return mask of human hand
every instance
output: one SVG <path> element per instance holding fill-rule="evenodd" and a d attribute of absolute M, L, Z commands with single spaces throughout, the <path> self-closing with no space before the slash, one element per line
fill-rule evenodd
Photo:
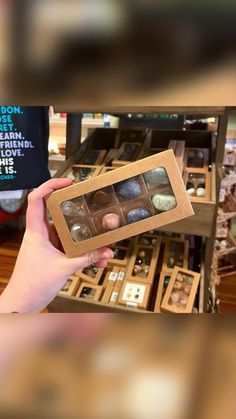
<path fill-rule="evenodd" d="M 0 297 L 0 312 L 36 312 L 40 311 L 48 305 L 55 297 L 66 282 L 70 275 L 80 269 L 93 264 L 100 268 L 106 267 L 108 259 L 110 259 L 114 256 L 111 249 L 104 247 L 72 259 L 67 258 L 63 251 L 54 226 L 47 221 L 44 197 L 55 190 L 71 185 L 72 181 L 69 179 L 51 179 L 29 194 L 28 201 L 28 207 L 26 217 L 26 230 L 13 273 L 10 282 Z"/>

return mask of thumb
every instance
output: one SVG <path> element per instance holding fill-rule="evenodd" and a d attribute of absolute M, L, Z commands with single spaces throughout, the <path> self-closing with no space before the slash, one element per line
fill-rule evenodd
<path fill-rule="evenodd" d="M 68 263 L 73 273 L 80 269 L 84 268 L 88 266 L 93 265 L 102 260 L 106 259 L 110 259 L 114 257 L 114 254 L 112 250 L 106 247 L 105 247 L 89 252 L 78 257 L 72 259 L 68 259 Z"/>

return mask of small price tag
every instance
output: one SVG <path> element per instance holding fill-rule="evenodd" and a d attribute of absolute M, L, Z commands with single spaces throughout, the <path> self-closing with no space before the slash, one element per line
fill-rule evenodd
<path fill-rule="evenodd" d="M 111 281 L 116 281 L 118 274 L 117 272 L 111 272 L 108 279 Z"/>
<path fill-rule="evenodd" d="M 110 299 L 110 302 L 116 302 L 118 299 L 118 294 L 119 296 L 118 292 L 113 292 Z"/>
<path fill-rule="evenodd" d="M 118 275 L 117 280 L 122 281 L 123 281 L 125 274 L 125 272 L 121 271 L 120 271 Z"/>

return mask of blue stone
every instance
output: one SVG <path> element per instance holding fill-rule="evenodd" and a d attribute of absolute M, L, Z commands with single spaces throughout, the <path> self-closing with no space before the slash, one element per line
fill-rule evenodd
<path fill-rule="evenodd" d="M 145 208 L 136 208 L 129 211 L 127 216 L 128 224 L 130 224 L 141 220 L 147 218 L 151 216 L 151 214 L 149 210 Z"/>
<path fill-rule="evenodd" d="M 128 199 L 134 199 L 140 196 L 142 190 L 141 186 L 139 182 L 133 178 L 121 182 L 117 184 L 116 189 L 117 193 L 123 198 Z"/>
<path fill-rule="evenodd" d="M 168 184 L 169 182 L 169 181 L 166 170 L 162 167 L 158 167 L 160 168 L 155 168 L 150 171 L 146 172 L 143 174 L 145 181 L 149 183 L 164 184 Z"/>

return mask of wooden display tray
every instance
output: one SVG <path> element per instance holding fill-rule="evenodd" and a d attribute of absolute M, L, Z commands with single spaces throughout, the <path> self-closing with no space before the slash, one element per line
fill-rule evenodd
<path fill-rule="evenodd" d="M 171 278 L 162 302 L 161 305 L 161 311 L 175 313 L 192 313 L 195 298 L 200 280 L 200 274 L 186 269 L 182 269 L 177 267 L 175 267 L 171 276 Z M 170 297 L 172 293 L 174 284 L 177 279 L 178 281 L 178 276 L 179 272 L 181 274 L 188 275 L 193 278 L 193 282 L 192 284 L 190 293 L 188 297 L 188 301 L 185 310 L 183 306 L 183 308 L 176 307 L 175 305 L 169 303 Z"/>
<path fill-rule="evenodd" d="M 193 212 L 191 204 L 186 192 L 185 187 L 172 151 L 168 150 L 158 155 L 149 157 L 133 163 L 127 166 L 85 181 L 54 192 L 45 198 L 46 203 L 53 220 L 64 249 L 68 257 L 74 257 L 89 251 L 96 249 L 150 230 L 157 229 L 175 221 L 191 216 Z M 139 175 L 158 167 L 164 167 L 167 173 L 177 204 L 175 208 L 168 211 L 157 214 L 145 219 L 93 237 L 90 239 L 76 243 L 72 238 L 65 218 L 61 210 L 61 204 L 65 201 L 73 199 L 108 186 L 116 184 L 116 183 Z"/>
<path fill-rule="evenodd" d="M 163 238 L 162 241 L 165 245 L 164 255 L 163 259 L 162 270 L 166 272 L 172 273 L 174 268 L 170 268 L 168 265 L 169 250 L 169 246 L 171 242 L 181 243 L 184 245 L 183 260 L 183 266 L 179 268 L 182 268 L 187 269 L 188 267 L 188 258 L 189 244 L 187 240 L 175 238 Z"/>
<path fill-rule="evenodd" d="M 130 261 L 127 268 L 126 275 L 126 280 L 130 280 L 136 282 L 147 283 L 152 284 L 154 280 L 156 267 L 158 262 L 158 260 L 161 244 L 161 240 L 162 239 L 158 238 L 158 242 L 156 246 L 152 248 L 153 247 L 143 245 L 141 244 L 135 245 L 132 256 L 131 255 Z M 144 251 L 150 253 L 151 253 L 151 260 L 150 262 L 148 275 L 145 277 L 140 276 L 136 275 L 133 275 L 133 272 L 136 260 L 140 251 Z"/>
<path fill-rule="evenodd" d="M 110 172 L 116 169 L 117 168 L 110 166 L 106 166 L 108 167 L 102 167 L 101 171 L 100 171 L 99 175 L 109 172 Z"/>

